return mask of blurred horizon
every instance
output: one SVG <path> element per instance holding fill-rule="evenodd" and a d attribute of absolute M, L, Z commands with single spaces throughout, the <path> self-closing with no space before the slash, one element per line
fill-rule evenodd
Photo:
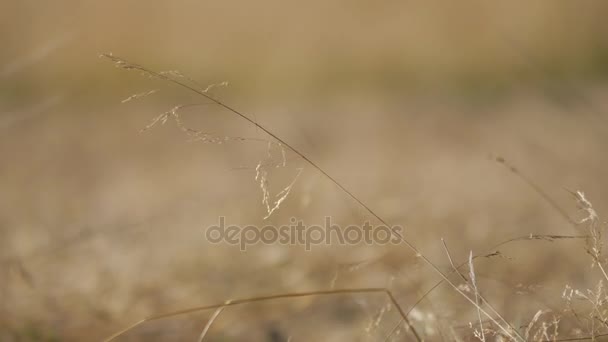
<path fill-rule="evenodd" d="M 545 83 L 557 87 L 583 82 L 603 82 L 608 74 L 608 29 L 603 17 L 608 5 L 599 1 L 542 1 L 531 4 L 513 3 L 491 4 L 479 0 L 455 3 L 436 1 L 422 3 L 392 1 L 381 6 L 349 1 L 314 1 L 303 4 L 280 1 L 248 2 L 153 1 L 142 4 L 136 1 L 124 1 L 120 3 L 66 0 L 42 3 L 33 1 L 5 2 L 1 11 L 3 29 L 0 34 L 4 52 L 0 58 L 0 75 L 5 93 L 20 92 L 44 87 L 75 89 L 86 87 L 93 93 L 105 89 L 126 86 L 123 75 L 110 71 L 97 57 L 100 53 L 113 53 L 128 60 L 159 70 L 177 70 L 203 83 L 229 82 L 240 96 L 261 96 L 266 98 L 276 93 L 283 97 L 327 97 L 334 93 L 357 91 L 397 95 L 401 92 L 431 92 L 452 90 L 494 95 L 514 89 L 541 86 Z"/>

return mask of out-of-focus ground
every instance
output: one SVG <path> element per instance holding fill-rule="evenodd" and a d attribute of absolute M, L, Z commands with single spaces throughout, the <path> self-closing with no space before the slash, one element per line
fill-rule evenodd
<path fill-rule="evenodd" d="M 304 170 L 283 206 L 267 221 L 254 168 L 267 155 L 265 142 L 231 142 L 220 145 L 191 142 L 170 123 L 139 134 L 151 119 L 174 106 L 203 101 L 177 88 L 117 68 L 97 55 L 109 52 L 157 70 L 177 70 L 203 84 L 229 81 L 229 87 L 215 89 L 212 94 L 248 114 L 314 160 L 388 222 L 406 226 L 405 236 L 444 271 L 451 269 L 440 240 L 444 238 L 456 262 L 466 261 L 469 253 L 484 254 L 503 241 L 531 234 L 580 235 L 555 209 L 519 177 L 491 159 L 497 155 L 507 159 L 573 217 L 582 218 L 567 190 L 584 190 L 600 215 L 608 213 L 607 148 L 608 3 L 601 1 L 544 1 L 533 2 L 415 1 L 147 1 L 2 1 L 0 11 L 0 341 L 92 341 L 101 339 L 142 318 L 159 313 L 243 297 L 334 288 L 389 287 L 406 310 L 440 279 L 404 246 L 318 246 L 307 252 L 301 246 L 255 245 L 243 253 L 233 246 L 208 244 L 204 230 L 224 215 L 231 224 L 286 224 L 292 216 L 317 225 L 330 215 L 337 224 L 360 223 L 373 218 L 317 171 L 289 152 L 287 167 L 272 171 L 269 181 L 274 192 L 288 183 L 302 166 Z M 525 327 L 539 309 L 564 314 L 560 337 L 586 336 L 591 330 L 587 314 L 578 323 L 563 311 L 567 305 L 560 295 L 567 284 L 584 292 L 597 286 L 598 274 L 580 240 L 518 241 L 499 247 L 502 257 L 476 259 L 479 288 L 514 327 Z M 381 295 L 365 294 L 277 300 L 226 309 L 211 328 L 207 341 L 385 340 L 399 319 L 395 309 L 383 312 L 389 300 Z M 471 339 L 477 311 L 444 284 L 413 311 L 411 319 L 427 340 Z M 125 341 L 194 341 L 213 312 L 203 312 L 144 324 L 123 337 Z M 260 130 L 215 106 L 185 108 L 181 113 L 187 126 L 220 135 L 268 139 Z M 129 95 L 153 89 L 161 91 L 142 99 L 121 104 Z M 403 330 L 391 340 L 409 340 L 413 337 Z"/>

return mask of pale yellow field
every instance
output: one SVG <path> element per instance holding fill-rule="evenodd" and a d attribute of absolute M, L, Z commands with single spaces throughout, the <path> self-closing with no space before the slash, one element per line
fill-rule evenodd
<path fill-rule="evenodd" d="M 156 116 L 176 106 L 209 102 L 174 85 L 117 68 L 97 55 L 108 52 L 157 71 L 177 70 L 202 84 L 229 82 L 209 92 L 268 129 L 317 164 L 388 223 L 405 227 L 404 236 L 444 273 L 453 271 L 442 238 L 456 264 L 466 262 L 472 250 L 478 290 L 524 340 L 537 341 L 608 335 L 606 279 L 585 248 L 601 244 L 576 237 L 590 234 L 589 224 L 571 225 L 562 214 L 577 222 L 586 217 L 569 191 L 583 191 L 598 215 L 597 232 L 603 231 L 608 207 L 606 174 L 608 138 L 608 28 L 605 20 L 608 4 L 599 0 L 518 2 L 389 1 L 382 3 L 355 1 L 181 1 L 48 1 L 0 1 L 0 301 L 0 341 L 100 341 L 144 317 L 233 299 L 335 289 L 388 288 L 404 311 L 410 310 L 441 278 L 405 245 L 313 246 L 310 252 L 300 245 L 259 244 L 242 251 L 236 246 L 208 243 L 204 232 L 222 216 L 233 225 L 285 225 L 294 217 L 310 225 L 322 224 L 326 215 L 342 226 L 378 221 L 314 167 L 286 148 L 286 167 L 269 168 L 268 180 L 272 195 L 287 186 L 302 169 L 287 198 L 268 220 L 255 168 L 267 155 L 269 136 L 246 121 L 214 104 L 180 109 L 183 125 L 221 137 L 242 137 L 248 140 L 216 144 L 193 141 L 171 121 L 140 133 Z M 416 337 L 404 327 L 391 334 L 401 316 L 385 295 L 351 293 L 275 300 L 225 308 L 213 323 L 203 341 L 413 341 Z M 418 334 L 427 341 L 474 341 L 479 324 L 477 308 L 444 283 L 413 309 L 408 316 Z M 120 337 L 118 341 L 197 341 L 214 311 L 210 310 L 145 323 Z M 500 341 L 499 327 L 483 317 L 486 341 Z M 475 291 L 453 272 L 448 278 L 472 299 Z M 152 90 L 156 93 L 121 104 L 128 96 Z M 274 149 L 272 162 L 282 162 L 280 150 Z M 517 172 L 494 160 L 502 156 Z M 567 286 L 577 291 L 569 302 Z"/>

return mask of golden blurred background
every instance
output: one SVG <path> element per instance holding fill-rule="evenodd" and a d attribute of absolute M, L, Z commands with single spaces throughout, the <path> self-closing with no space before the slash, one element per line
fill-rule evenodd
<path fill-rule="evenodd" d="M 175 70 L 204 85 L 228 81 L 228 86 L 213 88 L 212 95 L 240 110 L 309 157 L 391 224 L 404 225 L 406 236 L 446 273 L 451 268 L 440 238 L 444 238 L 455 261 L 465 261 L 469 253 L 484 254 L 503 241 L 532 234 L 582 235 L 585 228 L 573 228 L 537 190 L 536 186 L 572 217 L 582 219 L 568 190 L 584 190 L 600 216 L 608 211 L 606 172 L 608 44 L 608 3 L 599 0 L 514 2 L 463 1 L 164 1 L 0 1 L 0 259 L 0 341 L 98 341 L 146 316 L 243 297 L 335 288 L 389 287 L 404 308 L 409 308 L 439 280 L 429 267 L 403 246 L 319 246 L 307 252 L 301 246 L 255 245 L 243 253 L 233 246 L 209 244 L 204 230 L 224 215 L 231 224 L 286 224 L 292 216 L 317 225 L 328 215 L 341 224 L 358 224 L 374 218 L 316 170 L 288 150 L 286 167 L 269 172 L 270 190 L 276 194 L 303 168 L 288 198 L 268 221 L 254 167 L 266 157 L 268 135 L 235 115 L 213 104 L 179 110 L 186 126 L 219 136 L 244 137 L 248 140 L 217 145 L 191 141 L 171 122 L 139 134 L 152 119 L 175 106 L 208 102 L 178 87 L 118 68 L 98 55 L 108 52 L 157 71 Z M 224 309 L 204 340 L 296 341 L 300 340 L 409 341 L 413 336 L 406 331 L 390 335 L 399 317 L 381 295 L 360 294 L 290 299 Z M 476 263 L 480 289 L 515 327 L 525 327 L 539 309 L 563 313 L 562 289 L 567 285 L 583 290 L 596 287 L 598 273 L 579 238 L 550 241 L 516 241 L 500 247 L 503 258 L 481 258 Z M 472 340 L 476 309 L 443 284 L 411 312 L 413 323 L 426 340 Z M 120 341 L 194 341 L 213 312 L 201 312 L 147 323 L 123 336 Z M 589 330 L 564 315 L 559 337 L 588 336 Z M 503 156 L 522 173 L 516 174 L 493 160 L 493 156 Z M 130 95 L 157 89 L 151 96 L 122 103 Z"/>

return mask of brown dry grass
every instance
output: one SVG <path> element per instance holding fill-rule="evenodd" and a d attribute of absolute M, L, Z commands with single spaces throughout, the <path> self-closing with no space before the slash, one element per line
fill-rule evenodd
<path fill-rule="evenodd" d="M 180 107 L 181 129 L 166 125 L 138 134 L 152 119 L 178 105 L 200 104 L 201 100 L 160 82 L 114 71 L 94 56 L 108 50 L 161 70 L 177 68 L 202 83 L 229 81 L 229 87 L 212 90 L 222 101 L 253 114 L 252 118 L 315 162 L 384 220 L 406 226 L 405 237 L 462 290 L 479 302 L 482 296 L 527 340 L 578 338 L 606 333 L 605 281 L 601 251 L 602 216 L 606 213 L 606 118 L 604 2 L 592 1 L 497 5 L 474 0 L 458 6 L 441 1 L 423 3 L 400 2 L 370 7 L 363 3 L 313 2 L 306 5 L 280 2 L 198 2 L 107 3 L 62 1 L 51 3 L 6 2 L 0 5 L 2 53 L 0 57 L 0 156 L 0 239 L 2 270 L 0 290 L 0 341 L 100 340 L 145 317 L 235 299 L 345 289 L 389 290 L 395 301 L 384 295 L 356 293 L 263 301 L 225 308 L 208 327 L 213 310 L 148 322 L 124 335 L 121 340 L 198 340 L 205 329 L 205 341 L 224 340 L 411 340 L 395 307 L 402 308 L 418 333 L 428 340 L 495 339 L 499 329 L 452 289 L 442 284 L 414 306 L 440 279 L 420 258 L 401 247 L 353 246 L 323 246 L 307 252 L 299 246 L 254 246 L 244 254 L 230 246 L 208 244 L 203 231 L 223 214 L 234 224 L 262 224 L 272 200 L 263 205 L 255 170 L 267 149 L 265 133 L 211 105 Z M 359 223 L 373 217 L 292 152 L 286 155 L 287 167 L 269 170 L 265 178 L 275 190 L 290 182 L 299 168 L 304 168 L 288 196 L 268 220 L 276 225 L 294 216 L 315 224 L 330 214 L 339 224 Z M 572 225 L 590 216 L 589 205 L 567 192 L 583 190 L 599 218 Z M 120 104 L 121 99 L 151 90 L 158 92 Z M 238 137 L 220 145 L 200 143 L 227 136 Z M 473 260 L 475 285 L 467 262 L 470 251 L 479 257 Z M 510 168 L 495 162 L 497 154 L 512 164 Z M 458 276 L 451 266 L 462 265 Z M 589 235 L 589 240 L 567 237 Z"/>

